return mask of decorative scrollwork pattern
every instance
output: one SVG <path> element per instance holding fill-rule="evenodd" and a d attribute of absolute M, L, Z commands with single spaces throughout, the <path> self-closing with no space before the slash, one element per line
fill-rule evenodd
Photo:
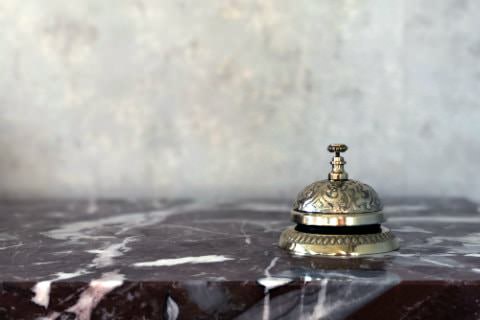
<path fill-rule="evenodd" d="M 369 186 L 358 181 L 352 180 L 337 181 L 325 180 L 312 183 L 299 193 L 294 204 L 294 210 L 313 213 L 363 213 L 380 211 L 383 207 L 381 202 L 376 192 Z"/>
<path fill-rule="evenodd" d="M 311 245 L 334 246 L 344 245 L 348 246 L 352 246 L 368 244 L 373 244 L 396 238 L 390 231 L 386 230 L 380 233 L 374 234 L 343 235 L 330 235 L 314 234 L 299 232 L 292 228 L 289 228 L 282 233 L 280 241 L 282 243 L 293 243 Z"/>

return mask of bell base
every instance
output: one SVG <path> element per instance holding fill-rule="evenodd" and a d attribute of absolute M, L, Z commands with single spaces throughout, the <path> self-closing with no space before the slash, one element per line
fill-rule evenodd
<path fill-rule="evenodd" d="M 357 256 L 381 253 L 393 251 L 399 248 L 398 242 L 393 233 L 384 227 L 381 227 L 381 232 L 372 234 L 356 234 L 328 235 L 322 234 L 306 233 L 295 230 L 295 227 L 290 227 L 282 232 L 279 242 L 280 247 L 296 255 L 319 256 Z"/>

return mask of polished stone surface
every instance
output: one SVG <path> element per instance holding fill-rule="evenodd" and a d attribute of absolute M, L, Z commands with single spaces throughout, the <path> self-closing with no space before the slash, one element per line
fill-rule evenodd
<path fill-rule="evenodd" d="M 478 205 L 465 199 L 385 199 L 386 226 L 392 229 L 401 241 L 401 248 L 398 252 L 358 258 L 329 258 L 293 257 L 276 246 L 280 232 L 291 223 L 289 219 L 290 202 L 276 200 L 257 200 L 218 204 L 211 204 L 194 201 L 41 201 L 1 202 L 0 247 L 0 319 L 315 319 L 416 319 L 420 318 L 449 319 L 478 319 L 480 315 L 480 217 Z"/>

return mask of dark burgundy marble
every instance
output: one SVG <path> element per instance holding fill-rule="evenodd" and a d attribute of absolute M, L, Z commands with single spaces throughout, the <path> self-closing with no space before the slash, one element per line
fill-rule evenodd
<path fill-rule="evenodd" d="M 385 225 L 393 230 L 401 241 L 401 249 L 396 252 L 356 258 L 319 258 L 291 256 L 276 246 L 279 234 L 286 227 L 292 224 L 289 219 L 290 202 L 277 200 L 249 200 L 232 203 L 210 204 L 186 200 L 172 201 L 0 201 L 1 222 L 0 227 L 0 319 L 362 319 L 480 319 L 480 215 L 478 205 L 465 199 L 444 199 L 386 199 L 385 212 L 388 220 Z"/>

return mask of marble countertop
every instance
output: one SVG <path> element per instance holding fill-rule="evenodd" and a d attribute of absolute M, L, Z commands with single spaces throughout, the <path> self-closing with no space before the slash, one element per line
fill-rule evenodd
<path fill-rule="evenodd" d="M 392 253 L 353 258 L 316 258 L 291 256 L 277 246 L 280 231 L 291 224 L 289 217 L 291 202 L 278 200 L 256 200 L 217 204 L 186 200 L 172 201 L 0 201 L 1 222 L 0 227 L 0 319 L 288 319 L 411 319 L 424 318 L 447 319 L 478 319 L 480 315 L 480 212 L 477 204 L 463 199 L 408 199 L 385 199 L 386 225 L 400 238 L 401 250 Z"/>

